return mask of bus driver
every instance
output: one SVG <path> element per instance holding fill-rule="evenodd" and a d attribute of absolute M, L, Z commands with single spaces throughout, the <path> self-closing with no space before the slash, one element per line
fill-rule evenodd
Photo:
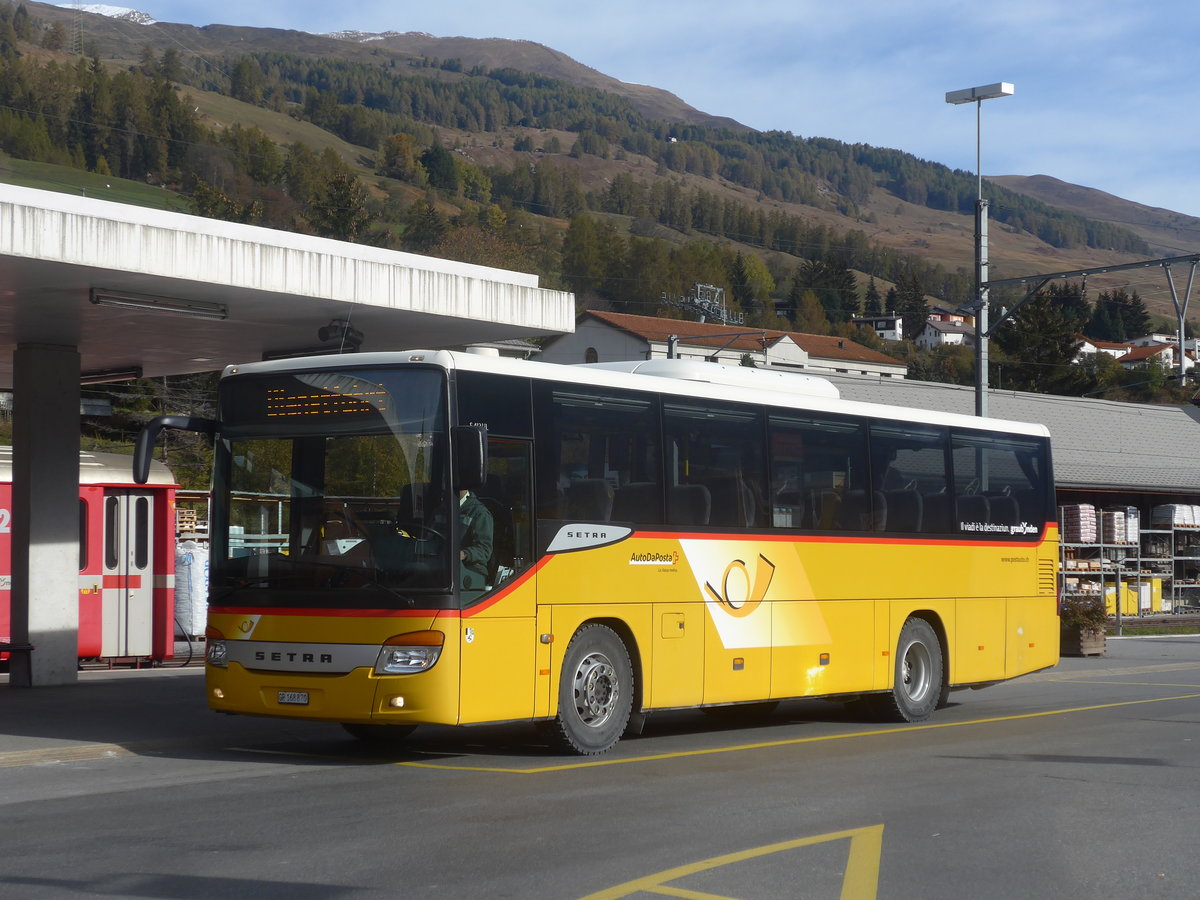
<path fill-rule="evenodd" d="M 493 550 L 493 539 L 494 525 L 492 515 L 474 493 L 464 489 L 459 492 L 459 512 L 462 529 L 462 539 L 460 551 L 460 561 L 462 588 L 469 590 L 482 590 L 486 587 Z"/>

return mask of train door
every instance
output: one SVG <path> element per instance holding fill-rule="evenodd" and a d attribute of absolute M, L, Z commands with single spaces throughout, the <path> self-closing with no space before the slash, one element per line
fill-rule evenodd
<path fill-rule="evenodd" d="M 102 657 L 139 657 L 152 655 L 153 622 L 154 500 L 152 492 L 106 489 L 104 497 L 103 621 Z"/>

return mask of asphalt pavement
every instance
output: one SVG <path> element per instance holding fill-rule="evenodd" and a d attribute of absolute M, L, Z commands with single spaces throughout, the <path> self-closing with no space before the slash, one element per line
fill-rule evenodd
<path fill-rule="evenodd" d="M 77 684 L 29 688 L 11 687 L 7 673 L 0 673 L 0 767 L 35 763 L 164 751 L 175 745 L 215 744 L 258 739 L 311 741 L 345 737 L 337 724 L 221 715 L 207 709 L 203 687 L 203 668 L 198 657 L 186 666 L 186 644 L 180 657 L 166 665 L 146 668 L 85 669 L 78 672 Z M 1193 667 L 1200 652 L 1200 635 L 1109 638 L 1104 657 L 1063 658 L 1055 668 L 1033 678 L 1058 675 L 1119 676 L 1124 669 Z"/>

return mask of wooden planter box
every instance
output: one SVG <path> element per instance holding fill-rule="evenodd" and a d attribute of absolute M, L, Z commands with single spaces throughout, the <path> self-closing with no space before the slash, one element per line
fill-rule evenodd
<path fill-rule="evenodd" d="M 1060 652 L 1062 656 L 1082 657 L 1103 655 L 1106 650 L 1106 633 L 1104 628 L 1098 628 L 1090 626 L 1063 626 L 1060 631 Z"/>

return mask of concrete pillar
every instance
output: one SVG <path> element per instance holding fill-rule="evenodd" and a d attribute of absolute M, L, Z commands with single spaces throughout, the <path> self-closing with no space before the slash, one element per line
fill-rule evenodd
<path fill-rule="evenodd" d="M 75 347 L 38 344 L 20 344 L 14 354 L 13 403 L 12 576 L 12 641 L 33 643 L 34 652 L 13 654 L 10 684 L 26 687 L 75 683 L 77 677 L 79 596 L 78 575 L 79 519 L 79 447 L 80 357 Z"/>

